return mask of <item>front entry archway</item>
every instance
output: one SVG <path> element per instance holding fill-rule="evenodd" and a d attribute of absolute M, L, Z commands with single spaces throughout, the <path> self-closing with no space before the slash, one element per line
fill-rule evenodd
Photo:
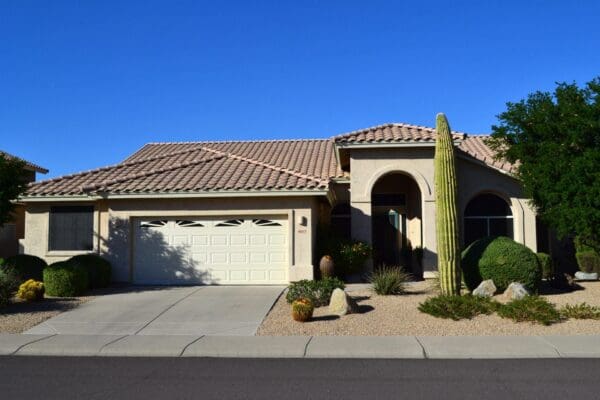
<path fill-rule="evenodd" d="M 373 258 L 375 268 L 385 265 L 401 266 L 409 271 L 417 272 L 419 260 L 415 260 L 413 249 L 421 246 L 422 240 L 421 213 L 421 193 L 417 184 L 413 178 L 403 173 L 389 173 L 380 178 L 373 187 L 371 194 L 371 207 Z"/>

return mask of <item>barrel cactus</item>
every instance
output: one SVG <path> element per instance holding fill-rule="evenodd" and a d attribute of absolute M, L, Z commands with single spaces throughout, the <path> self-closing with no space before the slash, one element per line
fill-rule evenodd
<path fill-rule="evenodd" d="M 292 317 L 295 321 L 304 322 L 309 321 L 312 317 L 314 309 L 314 305 L 308 298 L 302 298 L 297 300 L 292 303 Z"/>
<path fill-rule="evenodd" d="M 458 233 L 457 200 L 457 182 L 453 141 L 450 128 L 446 117 L 443 113 L 439 113 L 436 118 L 436 127 L 437 135 L 435 148 L 434 169 L 434 174 L 436 209 L 436 226 L 438 267 L 440 282 L 440 288 L 443 295 L 460 295 L 460 253 Z"/>

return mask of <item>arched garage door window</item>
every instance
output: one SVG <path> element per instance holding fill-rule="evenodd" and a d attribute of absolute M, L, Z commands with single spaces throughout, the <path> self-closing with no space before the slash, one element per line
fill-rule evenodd
<path fill-rule="evenodd" d="M 513 238 L 513 217 L 509 205 L 501 198 L 493 194 L 485 193 L 474 197 L 468 204 L 465 211 L 464 222 L 464 241 L 465 247 L 474 241 L 487 236 L 505 236 Z"/>

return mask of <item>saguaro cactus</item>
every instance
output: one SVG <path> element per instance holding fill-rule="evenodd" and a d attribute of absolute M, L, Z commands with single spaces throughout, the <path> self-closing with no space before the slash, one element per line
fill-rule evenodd
<path fill-rule="evenodd" d="M 456 197 L 457 193 L 457 182 L 453 141 L 449 125 L 446 116 L 442 113 L 438 113 L 436 119 L 436 129 L 437 133 L 434 164 L 436 207 L 436 223 L 438 267 L 442 295 L 460 295 L 460 253 L 458 235 L 458 223 Z"/>

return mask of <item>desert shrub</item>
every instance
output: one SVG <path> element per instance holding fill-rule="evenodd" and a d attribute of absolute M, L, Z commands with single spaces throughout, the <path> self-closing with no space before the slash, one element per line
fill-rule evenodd
<path fill-rule="evenodd" d="M 303 280 L 293 283 L 288 286 L 288 291 L 286 297 L 287 302 L 291 303 L 302 298 L 309 299 L 315 307 L 323 306 L 328 304 L 330 300 L 332 292 L 337 288 L 344 289 L 345 285 L 340 279 L 329 277 L 319 280 Z"/>
<path fill-rule="evenodd" d="M 43 299 L 45 290 L 44 285 L 41 281 L 37 281 L 30 279 L 20 285 L 17 293 L 17 297 L 24 300 L 29 301 L 38 301 Z"/>
<path fill-rule="evenodd" d="M 103 288 L 109 286 L 111 279 L 111 265 L 108 261 L 96 254 L 86 254 L 82 255 L 77 255 L 69 259 L 68 263 L 76 267 L 86 269 L 88 274 L 90 288 Z"/>
<path fill-rule="evenodd" d="M 339 249 L 338 256 L 339 261 L 335 264 L 341 269 L 342 274 L 353 274 L 361 271 L 367 260 L 371 257 L 372 249 L 370 245 L 364 242 L 358 241 L 351 241 L 346 243 L 342 243 Z"/>
<path fill-rule="evenodd" d="M 500 305 L 497 311 L 499 316 L 510 319 L 516 322 L 523 322 L 525 321 L 547 325 L 560 321 L 561 315 L 554 305 L 544 298 L 534 295 L 532 296 L 526 296 L 522 299 L 514 300 L 502 305 Z"/>
<path fill-rule="evenodd" d="M 434 297 L 429 298 L 419 305 L 418 309 L 422 312 L 440 318 L 451 319 L 456 321 L 463 319 L 469 319 L 482 314 L 489 315 L 498 307 L 498 303 L 489 298 L 480 297 L 469 295 L 462 296 L 444 295 L 439 295 Z"/>
<path fill-rule="evenodd" d="M 590 305 L 584 302 L 579 304 L 572 305 L 568 304 L 563 307 L 559 310 L 560 314 L 563 318 L 584 319 L 589 319 L 600 320 L 600 307 Z"/>
<path fill-rule="evenodd" d="M 372 286 L 372 290 L 379 295 L 397 295 L 405 293 L 407 282 L 411 280 L 411 275 L 404 271 L 403 267 L 387 266 L 382 266 L 374 271 L 369 277 L 369 281 Z"/>
<path fill-rule="evenodd" d="M 314 311 L 314 306 L 310 299 L 305 298 L 301 298 L 296 300 L 292 303 L 292 316 L 295 321 L 305 322 L 311 319 Z"/>
<path fill-rule="evenodd" d="M 0 270 L 0 307 L 4 307 L 8 305 L 13 295 L 19 284 L 19 279 L 12 270 Z"/>
<path fill-rule="evenodd" d="M 554 264 L 552 258 L 549 254 L 540 252 L 536 254 L 542 271 L 542 278 L 546 279 L 548 280 L 554 276 Z"/>
<path fill-rule="evenodd" d="M 3 268 L 6 269 L 12 269 L 18 278 L 23 282 L 30 279 L 41 281 L 43 278 L 43 271 L 47 264 L 44 260 L 36 256 L 24 254 L 19 254 L 6 259 Z"/>
<path fill-rule="evenodd" d="M 589 273 L 600 273 L 600 255 L 596 251 L 592 250 L 584 250 L 576 253 L 576 257 L 579 268 L 582 272 Z"/>
<path fill-rule="evenodd" d="M 463 251 L 461 262 L 465 283 L 469 290 L 473 291 L 483 280 L 492 279 L 499 291 L 504 291 L 511 282 L 521 282 L 529 291 L 536 291 L 541 281 L 542 274 L 541 267 L 535 253 L 525 246 L 507 237 L 489 237 L 475 241 Z"/>
<path fill-rule="evenodd" d="M 69 297 L 81 295 L 86 291 L 89 285 L 89 277 L 86 269 L 74 266 L 67 262 L 57 262 L 44 269 L 43 274 L 43 280 L 47 295 L 59 297 Z"/>

